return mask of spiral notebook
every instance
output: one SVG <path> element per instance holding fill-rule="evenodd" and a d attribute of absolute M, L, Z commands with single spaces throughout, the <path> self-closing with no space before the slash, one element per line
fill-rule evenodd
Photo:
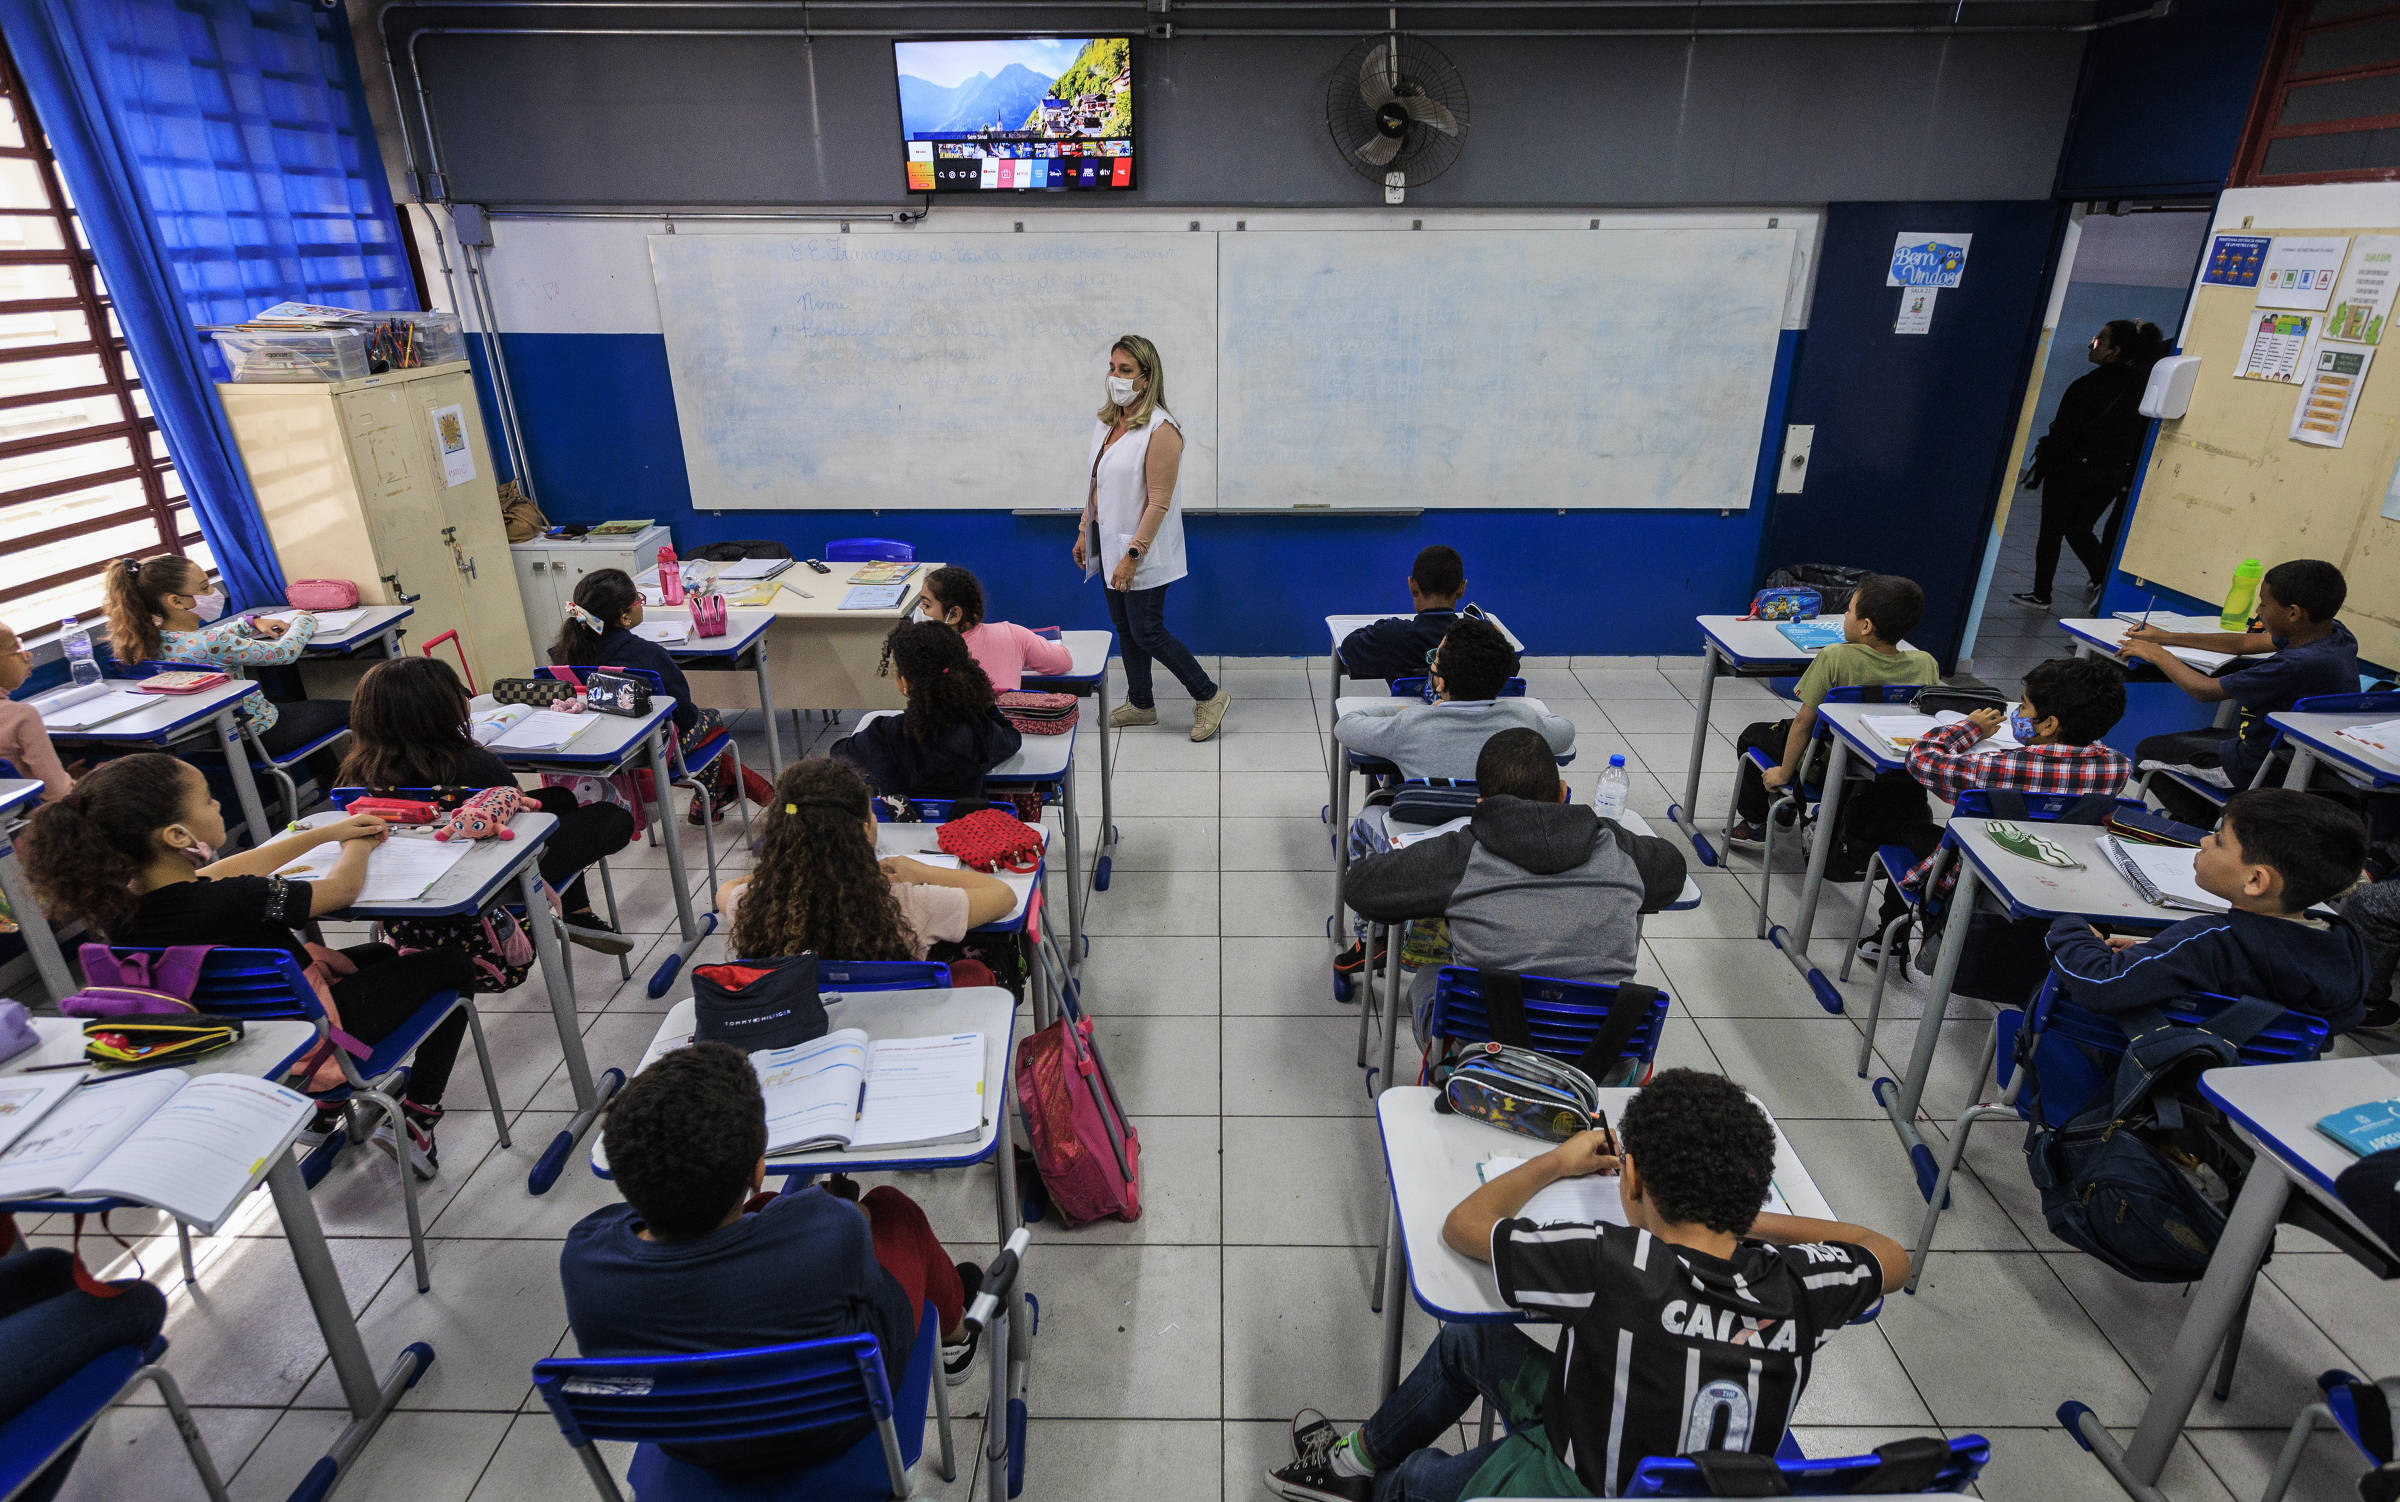
<path fill-rule="evenodd" d="M 2151 904 L 2190 912 L 2213 913 L 2228 911 L 2229 903 L 2199 888 L 2193 868 L 2193 852 L 2187 849 L 2125 842 L 2113 835 L 2103 835 L 2094 843 L 2106 862 Z"/>

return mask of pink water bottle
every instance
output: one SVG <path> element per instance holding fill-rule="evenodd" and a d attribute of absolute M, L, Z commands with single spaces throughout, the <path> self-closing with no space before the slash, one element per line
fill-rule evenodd
<path fill-rule="evenodd" d="M 662 603 L 671 606 L 684 604 L 685 594 L 675 551 L 670 544 L 661 546 L 658 553 L 658 570 Z"/>

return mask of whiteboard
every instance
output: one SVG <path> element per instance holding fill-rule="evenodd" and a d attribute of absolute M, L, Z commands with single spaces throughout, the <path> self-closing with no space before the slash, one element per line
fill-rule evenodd
<path fill-rule="evenodd" d="M 1753 489 L 1797 231 L 1762 227 L 1569 230 L 1255 231 L 1221 235 L 1221 504 L 1231 507 L 1308 504 L 1333 506 L 1747 508 Z"/>
<path fill-rule="evenodd" d="M 697 509 L 835 507 L 867 509 L 1081 507 L 1092 417 L 1105 399 L 1104 374 L 1112 341 L 1131 331 L 1159 346 L 1168 402 L 1187 438 L 1181 479 L 1186 508 L 1213 506 L 1217 488 L 1216 236 L 1204 233 L 989 234 L 914 231 L 905 235 L 651 235 L 648 244 L 694 505 Z"/>

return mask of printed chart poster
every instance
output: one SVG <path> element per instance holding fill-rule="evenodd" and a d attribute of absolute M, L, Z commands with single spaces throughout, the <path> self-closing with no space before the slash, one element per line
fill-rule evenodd
<path fill-rule="evenodd" d="M 1892 287 L 1959 288 L 1973 235 L 1935 232 L 1901 232 L 1897 234 L 1885 285 Z"/>
<path fill-rule="evenodd" d="M 2358 236 L 2337 288 L 2333 308 L 2321 336 L 2326 339 L 2355 344 L 2378 345 L 2391 307 L 2395 265 L 2400 263 L 2400 237 L 2386 236 Z"/>
<path fill-rule="evenodd" d="M 2286 308 L 2321 311 L 2329 306 L 2350 237 L 2273 237 L 2259 281 L 2255 305 L 2264 308 Z"/>
<path fill-rule="evenodd" d="M 2311 375 L 2296 405 L 2289 436 L 2294 440 L 2313 445 L 2338 448 L 2343 445 L 2375 351 L 2370 348 L 2346 348 L 2321 344 L 2312 363 Z"/>
<path fill-rule="evenodd" d="M 447 489 L 468 482 L 475 478 L 474 458 L 465 433 L 462 404 L 430 409 Z"/>
<path fill-rule="evenodd" d="M 2269 312 L 2255 315 L 2252 333 L 2245 346 L 2236 378 L 2301 384 L 2303 361 L 2309 348 L 2315 320 L 2310 315 Z"/>
<path fill-rule="evenodd" d="M 2250 287 L 2257 287 L 2271 241 L 2268 237 L 2220 235 L 2214 238 L 2202 279 L 2204 284 Z"/>
<path fill-rule="evenodd" d="M 1921 335 L 1929 333 L 1935 304 L 1939 294 L 1939 288 L 1934 286 L 1909 287 L 1903 291 L 1899 313 L 1895 323 L 1894 332 L 1901 335 Z"/>

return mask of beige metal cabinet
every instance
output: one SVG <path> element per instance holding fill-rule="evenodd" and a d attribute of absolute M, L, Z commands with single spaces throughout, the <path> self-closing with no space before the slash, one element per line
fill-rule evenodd
<path fill-rule="evenodd" d="M 569 539 L 541 538 L 510 545 L 527 630 L 537 659 L 546 660 L 547 647 L 555 640 L 579 579 L 590 572 L 614 567 L 636 576 L 656 566 L 659 549 L 672 541 L 667 527 L 653 526 L 637 534 L 618 537 Z"/>
<path fill-rule="evenodd" d="M 530 672 L 533 661 L 470 366 L 461 361 L 338 383 L 222 383 L 218 388 L 287 578 L 340 578 L 356 582 L 363 603 L 412 604 L 409 638 L 412 650 L 455 628 L 477 687 Z"/>

